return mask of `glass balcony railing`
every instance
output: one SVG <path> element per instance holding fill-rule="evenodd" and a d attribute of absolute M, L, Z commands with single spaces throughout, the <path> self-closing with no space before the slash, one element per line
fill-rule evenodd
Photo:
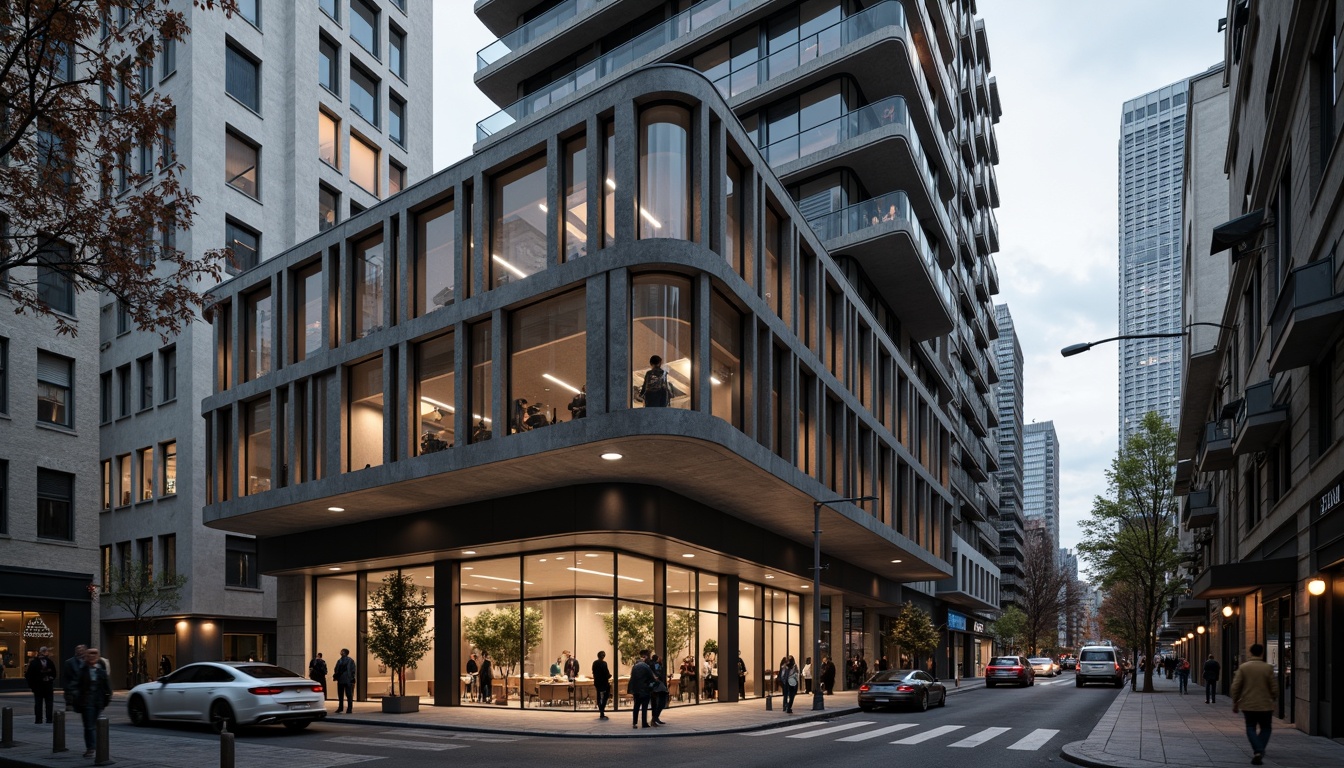
<path fill-rule="evenodd" d="M 821 30 L 787 47 L 744 63 L 713 81 L 725 98 L 730 98 L 842 47 L 848 43 L 888 26 L 906 27 L 905 11 L 897 0 L 884 0 L 875 5 Z M 923 88 L 923 93 L 930 93 L 918 62 L 912 62 L 911 67 Z"/>
<path fill-rule="evenodd" d="M 936 196 L 937 175 L 911 123 L 908 107 L 904 96 L 894 96 L 848 112 L 834 119 L 769 144 L 762 150 L 768 162 L 773 168 L 836 145 L 842 142 L 889 125 L 903 125 L 907 130 L 908 140 L 918 169 L 929 193 Z"/>
<path fill-rule="evenodd" d="M 826 241 L 892 223 L 900 223 L 908 232 L 945 309 L 949 310 L 953 303 L 951 290 L 938 260 L 934 245 L 930 241 L 914 212 L 908 197 L 904 191 L 898 190 L 833 212 L 809 219 L 808 223 L 819 238 Z"/>
<path fill-rule="evenodd" d="M 501 37 L 479 51 L 477 55 L 477 67 L 478 71 L 531 42 L 544 36 L 559 28 L 575 17 L 610 0 L 566 0 Z"/>
<path fill-rule="evenodd" d="M 482 140 L 508 127 L 518 121 L 554 103 L 674 41 L 691 33 L 737 8 L 748 4 L 754 0 L 703 0 L 692 7 L 661 23 L 535 92 L 513 103 L 477 124 L 477 139 Z"/>

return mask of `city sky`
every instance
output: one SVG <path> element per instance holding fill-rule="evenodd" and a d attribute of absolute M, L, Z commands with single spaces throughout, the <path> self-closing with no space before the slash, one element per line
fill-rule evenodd
<path fill-rule="evenodd" d="M 1121 105 L 1125 100 L 1198 73 L 1221 61 L 1223 38 L 1216 26 L 1227 10 L 1225 0 L 1131 0 L 1125 3 L 1078 3 L 1074 0 L 979 0 L 978 10 L 986 25 L 993 74 L 997 79 L 1004 112 L 996 128 L 1001 157 L 997 169 L 1002 205 L 997 211 L 1002 251 L 996 257 L 1001 292 L 994 301 L 1010 305 L 1023 349 L 1026 421 L 1054 420 L 1061 444 L 1061 544 L 1073 548 L 1096 495 L 1106 493 L 1105 473 L 1117 450 L 1117 345 L 1111 344 L 1072 358 L 1061 358 L 1059 349 L 1072 343 L 1114 336 L 1117 328 L 1117 146 Z M 438 0 L 435 5 L 435 149 L 436 171 L 467 157 L 475 140 L 475 123 L 498 109 L 473 86 L 476 52 L 495 39 L 472 14 L 471 0 Z"/>

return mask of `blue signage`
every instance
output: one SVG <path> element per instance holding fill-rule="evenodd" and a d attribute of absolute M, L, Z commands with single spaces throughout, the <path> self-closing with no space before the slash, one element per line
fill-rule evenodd
<path fill-rule="evenodd" d="M 948 628 L 952 630 L 965 631 L 967 626 L 967 618 L 963 615 L 950 611 L 948 613 Z"/>

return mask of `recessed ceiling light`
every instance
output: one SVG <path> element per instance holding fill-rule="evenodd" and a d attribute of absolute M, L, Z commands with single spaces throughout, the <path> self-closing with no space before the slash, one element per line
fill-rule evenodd
<path fill-rule="evenodd" d="M 467 566 L 464 566 L 461 570 L 468 571 L 474 570 L 474 567 Z"/>
<path fill-rule="evenodd" d="M 605 452 L 600 455 L 601 458 L 605 460 L 612 461 L 619 460 L 623 458 L 622 454 L 614 452 Z"/>
<path fill-rule="evenodd" d="M 800 588 L 803 589 L 808 589 L 810 585 L 806 585 L 804 584 L 805 585 L 800 585 Z"/>
<path fill-rule="evenodd" d="M 558 561 L 561 561 L 565 559 L 563 556 L 556 556 L 554 559 Z"/>
<path fill-rule="evenodd" d="M 592 558 L 596 558 L 600 556 L 599 554 L 595 553 L 588 553 L 583 556 L 585 557 Z"/>
<path fill-rule="evenodd" d="M 346 510 L 342 507 L 332 506 L 327 508 L 327 511 L 339 513 L 339 512 L 343 512 Z"/>
<path fill-rule="evenodd" d="M 328 570 L 331 571 L 340 571 L 343 569 L 340 567 L 329 567 Z"/>
<path fill-rule="evenodd" d="M 467 555 L 474 555 L 478 553 L 474 550 L 463 550 L 462 554 Z"/>
<path fill-rule="evenodd" d="M 425 579 L 433 579 L 433 576 L 431 575 L 426 575 Z"/>
<path fill-rule="evenodd" d="M 776 577 L 772 575 L 767 575 L 766 574 L 765 579 L 773 579 Z"/>
<path fill-rule="evenodd" d="M 899 564 L 903 561 L 900 559 L 895 559 L 891 560 L 891 563 L 895 564 Z"/>
<path fill-rule="evenodd" d="M 540 558 L 539 561 L 540 562 L 544 563 L 548 561 L 548 559 L 546 558 Z"/>
<path fill-rule="evenodd" d="M 685 553 L 681 556 L 684 558 L 694 558 L 696 554 L 690 553 Z"/>

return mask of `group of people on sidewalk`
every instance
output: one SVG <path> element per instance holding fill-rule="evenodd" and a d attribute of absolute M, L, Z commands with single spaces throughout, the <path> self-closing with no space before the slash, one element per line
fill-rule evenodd
<path fill-rule="evenodd" d="M 1261 765 L 1272 731 L 1273 711 L 1278 700 L 1278 683 L 1273 667 L 1264 660 L 1265 647 L 1257 643 L 1250 646 L 1249 651 L 1252 658 L 1242 663 L 1235 671 L 1230 690 L 1234 713 L 1243 714 L 1248 739 L 1252 749 L 1252 765 Z M 1218 684 L 1221 680 L 1221 665 L 1211 653 L 1202 668 L 1207 704 L 1216 704 Z M 1180 684 L 1180 693 L 1185 695 L 1191 670 L 1188 660 L 1178 659 L 1175 665 L 1175 672 Z"/>
<path fill-rule="evenodd" d="M 81 714 L 86 751 L 83 756 L 88 759 L 95 755 L 97 719 L 111 701 L 112 691 L 107 664 L 101 657 L 99 649 L 76 645 L 74 656 L 66 660 L 59 671 L 46 646 L 41 647 L 26 669 L 25 677 L 34 697 L 36 724 L 54 723 L 54 692 L 58 679 L 62 689 L 65 708 Z"/>
<path fill-rule="evenodd" d="M 357 670 L 355 662 L 348 649 L 342 648 L 334 670 L 334 678 L 337 685 L 338 701 L 337 713 L 353 713 L 353 697 Z M 320 651 L 308 664 L 309 678 L 320 683 L 325 700 L 327 693 L 328 665 Z"/>

